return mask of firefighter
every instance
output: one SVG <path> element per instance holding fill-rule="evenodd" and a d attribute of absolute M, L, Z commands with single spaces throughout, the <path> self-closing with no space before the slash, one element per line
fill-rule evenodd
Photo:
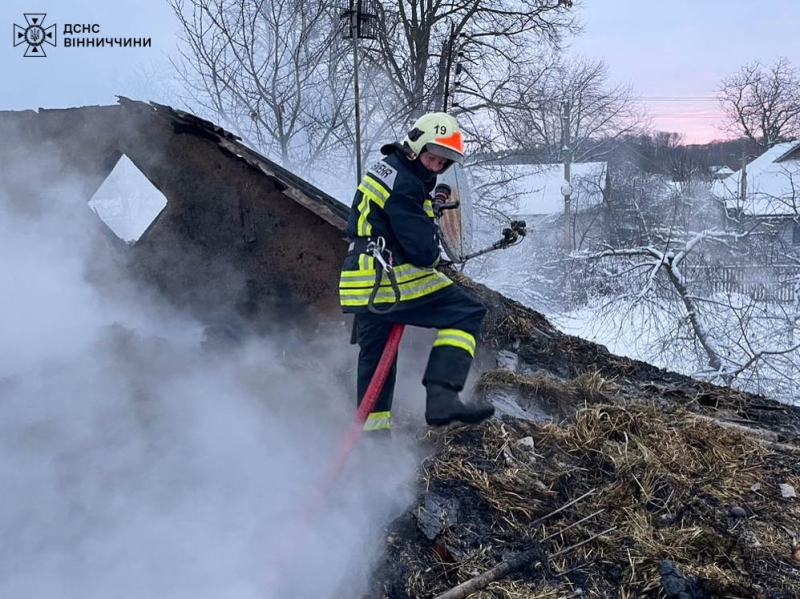
<path fill-rule="evenodd" d="M 340 279 L 340 302 L 344 313 L 354 313 L 354 337 L 360 348 L 357 375 L 357 395 L 359 405 L 375 372 L 393 323 L 438 329 L 422 381 L 426 389 L 426 422 L 432 426 L 443 426 L 452 422 L 477 423 L 493 415 L 495 409 L 489 404 L 470 404 L 460 401 L 459 392 L 463 389 L 474 355 L 476 344 L 486 308 L 435 268 L 440 261 L 440 248 L 431 195 L 439 175 L 456 162 L 463 165 L 464 149 L 462 133 L 455 118 L 445 113 L 435 112 L 420 117 L 402 142 L 384 145 L 380 150 L 384 157 L 369 168 L 357 188 L 348 222 L 349 251 L 344 261 Z M 374 409 L 365 422 L 364 430 L 374 431 L 392 428 L 391 411 L 396 375 L 396 359 Z M 391 264 L 391 273 L 383 269 L 381 261 Z"/>

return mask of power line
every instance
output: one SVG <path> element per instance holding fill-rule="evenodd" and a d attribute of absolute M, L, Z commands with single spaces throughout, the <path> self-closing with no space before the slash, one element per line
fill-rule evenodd
<path fill-rule="evenodd" d="M 651 118 L 662 119 L 685 119 L 708 120 L 725 119 L 727 115 L 720 113 L 722 114 L 702 115 L 680 114 L 655 114 L 647 115 Z"/>
<path fill-rule="evenodd" d="M 702 102 L 711 101 L 716 102 L 720 100 L 712 96 L 641 96 L 638 100 L 652 102 Z"/>

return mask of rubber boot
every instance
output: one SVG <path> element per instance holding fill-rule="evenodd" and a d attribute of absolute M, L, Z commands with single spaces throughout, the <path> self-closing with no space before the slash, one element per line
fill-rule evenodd
<path fill-rule="evenodd" d="M 427 424 L 431 426 L 444 426 L 456 421 L 469 424 L 476 424 L 494 415 L 494 407 L 489 403 L 475 404 L 466 404 L 460 400 L 458 392 L 449 387 L 430 382 L 427 386 L 427 398 L 425 416 Z"/>

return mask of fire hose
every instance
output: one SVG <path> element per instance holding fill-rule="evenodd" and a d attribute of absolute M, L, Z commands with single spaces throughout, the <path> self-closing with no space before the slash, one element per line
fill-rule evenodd
<path fill-rule="evenodd" d="M 291 557 L 301 533 L 310 527 L 323 509 L 326 497 L 336 481 L 351 452 L 355 447 L 363 431 L 363 426 L 376 404 L 398 352 L 399 345 L 405 328 L 404 324 L 394 324 L 391 329 L 385 346 L 377 367 L 353 420 L 324 479 L 319 483 L 302 509 L 291 533 L 282 538 L 275 557 L 278 561 L 273 562 L 267 570 L 267 576 L 273 579 L 279 577 L 282 570 L 283 562 Z"/>
<path fill-rule="evenodd" d="M 306 525 L 310 524 L 318 514 L 324 502 L 325 497 L 340 473 L 349 455 L 357 443 L 362 433 L 364 424 L 375 406 L 398 352 L 399 345 L 406 325 L 400 324 L 394 324 L 391 329 L 385 346 L 377 367 L 363 398 L 356 412 L 353 420 L 341 444 L 334 460 L 326 476 L 317 487 L 311 499 L 301 512 L 301 521 Z"/>

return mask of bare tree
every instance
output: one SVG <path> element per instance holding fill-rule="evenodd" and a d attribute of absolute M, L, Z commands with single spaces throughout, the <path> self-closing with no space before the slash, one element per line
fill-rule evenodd
<path fill-rule="evenodd" d="M 641 272 L 643 284 L 636 293 L 640 299 L 648 296 L 652 291 L 659 276 L 665 276 L 685 310 L 683 318 L 689 325 L 695 339 L 705 353 L 709 367 L 715 372 L 719 372 L 722 367 L 721 353 L 716 339 L 710 333 L 701 311 L 700 304 L 691 290 L 684 273 L 683 264 L 686 259 L 700 244 L 713 240 L 724 240 L 732 235 L 713 229 L 699 232 L 685 239 L 665 240 L 666 249 L 660 249 L 654 245 L 650 245 L 624 249 L 611 248 L 588 256 L 590 260 L 597 260 L 611 256 L 629 259 L 628 269 Z"/>
<path fill-rule="evenodd" d="M 341 173 L 342 164 L 352 165 L 355 148 L 351 42 L 339 40 L 341 31 L 339 5 L 319 0 L 304 3 L 291 0 L 169 0 L 183 25 L 186 44 L 182 74 L 199 111 L 219 120 L 255 148 L 320 184 L 327 173 Z M 564 0 L 459 0 L 452 2 L 417 0 L 385 0 L 378 4 L 377 40 L 362 40 L 359 53 L 362 162 L 367 163 L 387 139 L 401 139 L 418 113 L 445 108 L 447 81 L 469 107 L 448 110 L 456 113 L 468 133 L 471 154 L 483 147 L 493 149 L 504 143 L 489 120 L 498 113 L 488 109 L 497 90 L 513 82 L 519 72 L 559 46 L 563 36 L 578 30 L 571 2 Z M 460 87 L 449 77 L 457 71 L 453 63 L 458 62 Z"/>
<path fill-rule="evenodd" d="M 753 140 L 761 149 L 766 149 L 777 143 L 800 136 L 800 76 L 787 59 L 781 58 L 768 68 L 758 61 L 744 66 L 738 72 L 723 79 L 718 94 L 719 101 L 727 116 L 729 130 Z"/>
<path fill-rule="evenodd" d="M 366 144 L 366 153 L 377 150 L 379 138 L 401 138 L 416 117 L 427 111 L 445 109 L 456 115 L 468 135 L 470 154 L 477 157 L 483 150 L 492 151 L 506 144 L 493 121 L 498 111 L 492 109 L 501 91 L 532 65 L 559 48 L 564 36 L 577 32 L 578 28 L 572 2 L 561 0 L 459 0 L 446 2 L 422 0 L 385 0 L 379 4 L 378 40 L 364 48 L 364 65 L 372 70 L 371 84 L 381 81 L 382 93 L 373 93 L 373 119 L 364 121 Z"/>
<path fill-rule="evenodd" d="M 307 175 L 325 158 L 340 165 L 354 149 L 351 44 L 337 39 L 340 32 L 338 6 L 324 1 L 267 0 L 169 0 L 183 25 L 186 46 L 183 74 L 198 107 L 220 119 L 252 145 Z M 461 95 L 475 99 L 469 114 L 479 111 L 496 88 L 513 80 L 512 73 L 558 45 L 564 35 L 578 30 L 571 2 L 564 0 L 459 0 L 453 1 L 396 0 L 379 3 L 378 39 L 361 43 L 361 87 L 362 135 L 366 161 L 382 140 L 403 135 L 412 119 L 425 111 L 444 108 L 446 80 L 454 70 L 453 59 L 461 54 Z M 495 72 L 505 72 L 509 75 L 496 80 Z"/>
<path fill-rule="evenodd" d="M 197 106 L 219 119 L 252 146 L 303 173 L 311 172 L 320 160 L 347 147 L 341 138 L 348 135 L 347 125 L 352 111 L 351 95 L 346 74 L 348 69 L 346 48 L 336 42 L 338 16 L 333 13 L 329 3 L 317 0 L 299 2 L 295 0 L 239 0 L 235 2 L 218 0 L 169 0 L 182 25 L 186 47 L 181 71 Z"/>
<path fill-rule="evenodd" d="M 467 108 L 472 111 L 478 110 L 484 98 L 491 97 L 493 90 L 507 82 L 504 77 L 495 77 L 496 72 L 505 73 L 510 65 L 517 69 L 553 47 L 558 47 L 564 35 L 578 30 L 571 4 L 558 0 L 459 0 L 448 2 L 421 0 L 395 0 L 383 3 L 380 22 L 381 36 L 376 50 L 371 56 L 375 64 L 383 69 L 396 88 L 397 96 L 411 118 L 432 109 L 441 109 L 444 104 L 445 85 L 454 55 L 460 54 L 463 71 L 461 91 L 466 95 L 477 99 L 478 103 Z"/>
<path fill-rule="evenodd" d="M 780 252 L 778 241 L 753 222 L 745 222 L 735 229 L 723 230 L 724 216 L 717 201 L 701 191 L 703 186 L 695 179 L 695 185 L 677 185 L 671 193 L 662 192 L 661 197 L 640 198 L 636 203 L 643 226 L 636 244 L 576 255 L 575 263 L 585 289 L 597 299 L 592 320 L 598 328 L 625 330 L 639 340 L 650 337 L 646 347 L 639 347 L 639 357 L 701 378 L 795 400 L 800 390 L 795 382 L 800 366 L 800 345 L 795 331 L 800 313 L 800 269 L 794 252 L 789 249 L 773 263 L 765 257 Z"/>
<path fill-rule="evenodd" d="M 798 394 L 797 375 L 800 370 L 800 346 L 796 336 L 797 304 L 777 302 L 757 295 L 754 288 L 737 290 L 737 280 L 714 278 L 721 272 L 744 274 L 745 267 L 710 265 L 700 267 L 690 266 L 686 259 L 699 252 L 706 243 L 729 243 L 736 240 L 718 231 L 683 239 L 683 247 L 675 246 L 675 251 L 663 252 L 651 246 L 599 253 L 592 256 L 598 276 L 585 278 L 584 285 L 600 290 L 592 310 L 593 335 L 604 330 L 604 343 L 618 330 L 619 339 L 635 340 L 637 358 L 703 379 L 781 398 L 796 401 Z"/>
<path fill-rule="evenodd" d="M 573 160 L 579 162 L 591 157 L 598 159 L 613 148 L 621 137 L 639 132 L 645 123 L 645 112 L 628 85 L 609 85 L 607 67 L 601 59 L 569 59 L 557 57 L 552 63 L 540 65 L 518 73 L 503 90 L 493 108 L 506 140 L 521 152 L 539 157 L 542 162 L 560 161 L 565 128 L 570 127 L 570 144 Z M 569 103 L 570 113 L 569 122 L 565 122 L 563 107 L 564 102 Z"/>
<path fill-rule="evenodd" d="M 541 163 L 540 170 L 548 170 L 548 165 L 561 161 L 565 123 L 561 111 L 562 101 L 568 100 L 573 108 L 569 124 L 574 162 L 580 162 L 589 158 L 602 159 L 619 138 L 637 132 L 643 123 L 643 112 L 627 86 L 608 86 L 606 66 L 601 62 L 555 56 L 531 60 L 519 67 L 509 67 L 504 74 L 499 69 L 492 71 L 499 84 L 482 100 L 481 114 L 488 117 L 476 122 L 474 139 L 481 140 L 481 152 L 472 161 L 471 170 L 481 204 L 475 210 L 507 220 L 520 196 L 531 191 L 520 184 L 520 179 L 533 173 L 537 167 L 526 166 L 522 173 L 511 163 L 520 162 L 514 156 L 522 156 L 523 161 Z M 578 226 L 578 211 L 592 210 L 594 206 L 582 205 L 580 196 L 603 194 L 606 187 L 605 172 L 598 171 L 598 175 L 585 179 L 574 178 L 572 182 L 576 194 L 573 198 L 572 231 L 574 244 L 583 244 L 595 222 L 586 220 L 589 214 L 582 215 L 582 226 Z"/>

